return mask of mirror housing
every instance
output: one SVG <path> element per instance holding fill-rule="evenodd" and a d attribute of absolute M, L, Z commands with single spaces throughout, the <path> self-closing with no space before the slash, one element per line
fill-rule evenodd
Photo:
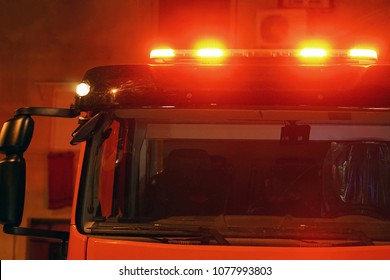
<path fill-rule="evenodd" d="M 19 226 L 22 220 L 23 213 L 24 207 L 25 185 L 25 175 L 26 171 L 24 158 L 15 158 L 9 159 L 5 159 L 0 161 L 0 224 L 6 225 Z"/>
<path fill-rule="evenodd" d="M 25 161 L 23 157 L 23 154 L 29 146 L 33 133 L 34 127 L 34 123 L 31 117 L 27 115 L 19 115 L 5 122 L 0 132 L 0 153 L 6 155 L 4 159 L 0 160 L 0 223 L 4 225 L 15 226 L 19 226 L 22 220 L 24 205 L 26 169 Z"/>

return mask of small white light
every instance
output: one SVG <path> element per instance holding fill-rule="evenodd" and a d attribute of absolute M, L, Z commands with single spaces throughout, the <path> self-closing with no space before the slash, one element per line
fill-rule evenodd
<path fill-rule="evenodd" d="M 89 83 L 83 82 L 81 83 L 77 86 L 76 91 L 77 95 L 81 96 L 79 97 L 86 96 L 90 91 L 90 85 L 88 84 Z"/>

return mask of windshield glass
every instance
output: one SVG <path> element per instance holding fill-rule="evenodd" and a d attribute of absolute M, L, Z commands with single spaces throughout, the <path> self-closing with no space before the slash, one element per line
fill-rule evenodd
<path fill-rule="evenodd" d="M 327 117 L 320 120 L 285 121 L 285 115 L 279 117 L 275 111 L 268 121 L 264 110 L 261 121 L 247 119 L 255 113 L 261 115 L 261 110 L 251 110 L 239 112 L 221 110 L 217 117 L 204 110 L 193 110 L 189 116 L 171 109 L 149 110 L 141 109 L 136 112 L 129 110 L 117 110 L 90 142 L 90 152 L 85 156 L 91 166 L 84 192 L 84 207 L 80 221 L 84 230 L 89 233 L 131 237 L 144 237 L 168 240 L 193 240 L 196 244 L 245 245 L 281 244 L 298 246 L 320 244 L 326 246 L 352 244 L 370 245 L 390 241 L 390 127 L 381 122 L 348 120 L 328 120 L 335 112 L 320 112 Z M 297 117 L 294 112 L 288 117 Z M 300 117 L 311 113 L 304 112 Z M 337 112 L 341 115 L 350 113 Z"/>

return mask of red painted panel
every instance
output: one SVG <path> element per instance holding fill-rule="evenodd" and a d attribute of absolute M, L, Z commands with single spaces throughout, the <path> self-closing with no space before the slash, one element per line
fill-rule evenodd
<path fill-rule="evenodd" d="M 87 259 L 131 259 L 146 260 L 151 259 L 172 260 L 176 259 L 193 260 L 221 259 L 228 260 L 256 259 L 279 260 L 287 259 L 302 260 L 318 260 L 345 259 L 349 260 L 386 259 L 390 259 L 390 246 L 367 246 L 345 247 L 324 247 L 320 248 L 308 247 L 272 247 L 268 246 L 264 247 L 238 246 L 206 246 L 178 245 L 144 242 L 139 242 L 98 238 L 90 238 L 88 242 Z"/>
<path fill-rule="evenodd" d="M 75 225 L 71 225 L 70 230 L 70 237 L 69 242 L 68 253 L 67 258 L 71 260 L 81 260 L 86 258 L 86 254 L 87 244 L 88 239 L 87 236 L 83 235 L 78 232 L 76 227 Z"/>

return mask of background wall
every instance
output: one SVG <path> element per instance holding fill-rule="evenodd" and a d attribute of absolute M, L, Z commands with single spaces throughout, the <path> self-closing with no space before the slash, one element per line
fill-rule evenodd
<path fill-rule="evenodd" d="M 155 0 L 0 0 L 0 123 L 11 117 L 17 108 L 25 106 L 51 106 L 68 107 L 73 101 L 74 88 L 87 69 L 98 65 L 139 63 L 146 62 L 151 45 L 171 43 L 177 47 L 192 47 L 194 42 L 202 37 L 215 37 L 225 41 L 225 46 L 240 48 L 255 48 L 279 45 L 278 43 L 265 41 L 259 35 L 259 22 L 263 14 L 280 8 L 282 3 L 308 3 L 312 1 L 248 0 L 211 0 L 205 1 Z M 388 58 L 390 35 L 390 0 L 333 0 L 330 8 L 284 8 L 280 11 L 295 20 L 290 21 L 296 28 L 292 38 L 309 37 L 319 37 L 330 41 L 335 45 L 346 46 L 359 41 L 370 42 L 377 46 L 383 58 Z M 27 162 L 27 188 L 25 210 L 22 226 L 26 226 L 28 218 L 69 218 L 71 209 L 48 210 L 48 178 L 47 153 L 54 151 L 74 151 L 77 159 L 78 148 L 68 145 L 71 133 L 77 125 L 77 120 L 54 120 L 49 118 L 35 117 L 36 128 L 30 148 L 25 155 Z M 0 233 L 0 259 L 24 259 L 26 255 L 26 238 L 7 235 Z M 276 25 L 269 31 L 277 34 L 281 31 Z"/>
<path fill-rule="evenodd" d="M 75 86 L 87 69 L 98 65 L 115 64 L 140 63 L 148 57 L 149 46 L 155 26 L 155 12 L 157 1 L 151 0 L 128 1 L 118 0 L 0 0 L 0 122 L 2 123 L 11 117 L 17 108 L 27 106 L 44 106 L 69 107 L 73 101 Z M 71 132 L 77 127 L 77 119 L 68 120 L 39 117 L 34 117 L 35 125 L 34 137 L 28 150 L 25 154 L 27 165 L 27 183 L 25 209 L 22 226 L 26 226 L 29 218 L 70 218 L 71 207 L 48 211 L 48 165 L 47 156 L 49 152 L 71 150 L 76 153 L 75 161 L 77 161 L 78 147 L 69 146 Z M 26 238 L 13 236 L 0 233 L 0 259 L 24 259 L 26 255 Z"/>
<path fill-rule="evenodd" d="M 388 31 L 390 27 L 390 0 L 373 0 L 369 1 L 359 0 L 279 0 L 275 1 L 269 0 L 235 0 L 232 12 L 232 36 L 233 44 L 237 47 L 282 47 L 286 45 L 293 47 L 302 40 L 310 38 L 324 40 L 333 48 L 349 48 L 355 45 L 366 45 L 374 47 L 379 51 L 382 59 L 389 59 L 389 49 L 390 35 Z M 260 37 L 260 21 L 265 19 L 269 14 L 281 14 L 287 21 L 291 34 L 285 34 L 287 28 L 283 28 L 283 21 L 279 25 L 274 21 L 275 25 L 269 25 L 269 33 L 274 36 L 280 36 L 287 35 L 288 39 L 282 42 L 283 44 L 268 42 Z M 275 12 L 276 7 L 280 10 Z"/>

